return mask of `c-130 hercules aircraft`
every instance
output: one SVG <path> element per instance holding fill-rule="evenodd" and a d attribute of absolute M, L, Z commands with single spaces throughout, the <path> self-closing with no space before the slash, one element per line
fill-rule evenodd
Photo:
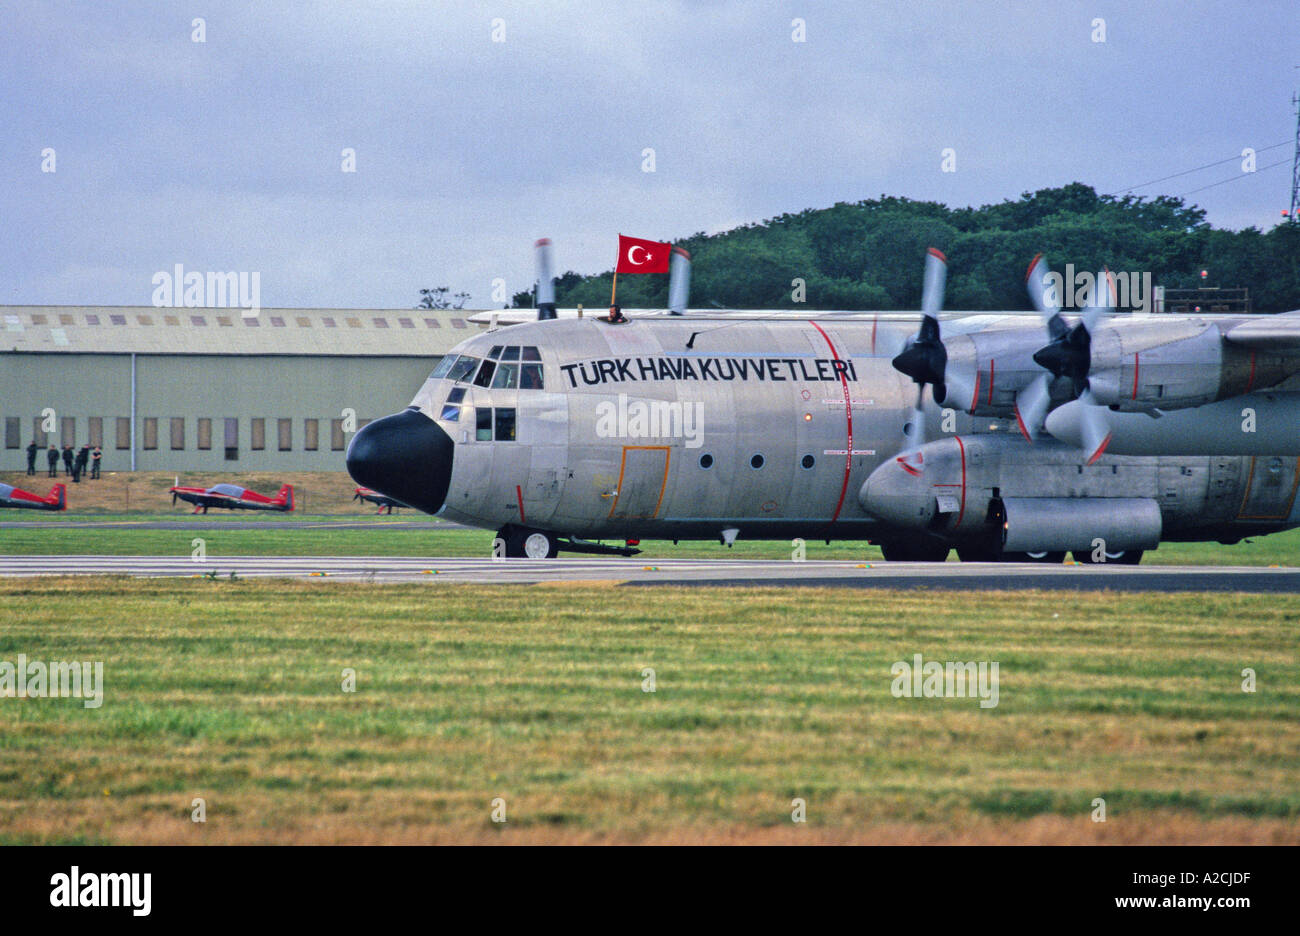
<path fill-rule="evenodd" d="M 555 309 L 548 241 L 540 241 L 537 319 L 469 337 L 442 360 L 405 411 L 366 424 L 348 446 L 347 467 L 355 481 L 431 514 L 499 532 L 507 557 L 552 558 L 559 550 L 629 555 L 639 539 L 865 539 L 880 545 L 887 560 L 942 561 L 954 547 L 964 561 L 1061 561 L 1069 550 L 1081 562 L 1135 563 L 1163 540 L 1234 542 L 1300 525 L 1300 377 L 1300 311 L 1270 316 L 1107 314 L 1115 299 L 1108 275 L 1098 275 L 1090 303 L 1076 315 L 1061 314 L 1040 255 L 1031 265 L 1026 283 L 1040 318 L 1015 313 L 940 314 L 947 261 L 936 249 L 927 253 L 920 328 L 915 314 L 752 312 L 684 314 L 689 257 L 674 250 L 669 312 L 632 316 L 624 325 Z"/>

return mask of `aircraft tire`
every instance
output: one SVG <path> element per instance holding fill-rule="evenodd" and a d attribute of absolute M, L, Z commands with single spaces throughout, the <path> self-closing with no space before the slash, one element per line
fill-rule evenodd
<path fill-rule="evenodd" d="M 1139 565 L 1144 554 L 1144 550 L 1127 550 L 1113 553 L 1107 551 L 1105 564 L 1126 565 Z M 1075 561 L 1080 564 L 1103 564 L 1093 562 L 1091 551 L 1077 550 L 1072 553 Z"/>
<path fill-rule="evenodd" d="M 1051 564 L 1059 564 L 1063 562 L 1066 555 L 1066 551 L 1037 553 L 1021 552 L 1004 553 L 1001 561 Z"/>
<path fill-rule="evenodd" d="M 528 558 L 532 559 L 555 558 L 558 554 L 558 539 L 552 534 L 545 531 L 514 527 L 509 527 L 502 530 L 498 535 L 504 541 L 506 558 Z"/>
<path fill-rule="evenodd" d="M 956 551 L 961 562 L 990 562 L 1005 561 L 1004 555 L 987 546 L 959 546 Z"/>
<path fill-rule="evenodd" d="M 918 542 L 907 543 L 891 541 L 881 543 L 880 548 L 886 561 L 931 562 L 945 562 L 951 549 L 948 545 L 940 543 Z"/>

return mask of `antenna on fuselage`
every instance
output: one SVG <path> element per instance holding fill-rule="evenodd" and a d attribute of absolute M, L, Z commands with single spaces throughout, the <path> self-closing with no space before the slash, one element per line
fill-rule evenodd
<path fill-rule="evenodd" d="M 535 248 L 537 279 L 536 303 L 539 321 L 556 319 L 555 291 L 552 270 L 551 241 L 547 238 L 542 238 L 536 241 Z"/>

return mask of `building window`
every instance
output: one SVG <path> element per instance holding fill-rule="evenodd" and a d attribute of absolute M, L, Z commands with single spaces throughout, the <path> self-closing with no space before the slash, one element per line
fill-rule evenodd
<path fill-rule="evenodd" d="M 158 420 L 156 417 L 146 417 L 143 421 L 143 441 L 142 448 L 146 450 L 157 450 Z"/>
<path fill-rule="evenodd" d="M 326 316 L 322 318 L 322 323 L 325 327 L 329 328 L 333 328 L 337 327 L 335 320 L 333 317 Z"/>
<path fill-rule="evenodd" d="M 233 322 L 231 316 L 227 315 L 218 315 L 217 317 L 218 325 L 224 327 L 233 327 Z"/>
<path fill-rule="evenodd" d="M 113 325 L 123 326 L 126 325 L 126 316 L 123 314 L 110 314 L 109 318 Z"/>
<path fill-rule="evenodd" d="M 131 448 L 131 420 L 127 417 L 116 417 L 116 438 L 115 445 L 118 450 L 126 450 Z"/>
<path fill-rule="evenodd" d="M 319 420 L 315 419 L 304 419 L 303 424 L 304 449 L 310 451 L 316 451 L 318 447 Z"/>
<path fill-rule="evenodd" d="M 331 450 L 336 451 L 343 451 L 345 448 L 345 439 L 342 419 L 331 419 Z"/>
<path fill-rule="evenodd" d="M 237 417 L 225 417 L 224 422 L 224 459 L 230 461 L 238 460 L 238 442 L 239 434 Z"/>
<path fill-rule="evenodd" d="M 5 417 L 5 447 L 8 449 L 17 449 L 21 448 L 20 441 L 20 417 Z"/>
<path fill-rule="evenodd" d="M 88 426 L 89 444 L 93 447 L 103 447 L 103 417 L 89 417 L 88 422 Z"/>
<path fill-rule="evenodd" d="M 75 417 L 62 417 L 60 421 L 61 423 L 61 445 L 66 446 L 71 445 L 75 445 L 76 440 L 75 425 L 76 422 Z"/>
<path fill-rule="evenodd" d="M 43 429 L 43 419 L 39 415 L 33 418 L 33 438 L 38 444 L 38 446 L 43 448 L 47 446 L 48 442 L 47 434 Z"/>
<path fill-rule="evenodd" d="M 299 327 L 308 328 L 312 326 L 309 318 L 304 316 L 296 317 L 296 322 Z"/>
<path fill-rule="evenodd" d="M 255 451 L 265 449 L 265 418 L 253 418 L 251 421 L 251 437 L 250 448 Z"/>
<path fill-rule="evenodd" d="M 179 326 L 179 317 L 172 314 L 164 314 L 164 321 L 167 326 Z"/>
<path fill-rule="evenodd" d="M 211 418 L 199 418 L 197 421 L 197 448 L 201 450 L 210 450 L 212 439 L 212 422 Z"/>
<path fill-rule="evenodd" d="M 292 420 L 289 418 L 279 418 L 277 421 L 278 445 L 279 451 L 292 451 Z"/>
<path fill-rule="evenodd" d="M 453 327 L 463 329 L 467 327 L 465 320 L 461 318 L 456 318 L 454 317 L 450 320 Z"/>
<path fill-rule="evenodd" d="M 380 328 L 389 328 L 386 318 L 377 317 L 373 317 L 372 320 L 374 326 Z"/>
<path fill-rule="evenodd" d="M 412 319 L 408 317 L 398 317 L 399 325 L 403 328 L 415 328 L 414 323 Z"/>
<path fill-rule="evenodd" d="M 170 417 L 170 446 L 172 450 L 184 450 L 185 446 L 185 422 L 184 417 Z"/>
<path fill-rule="evenodd" d="M 253 327 L 260 327 L 260 319 L 256 316 L 241 316 L 242 320 L 246 326 Z"/>
<path fill-rule="evenodd" d="M 349 328 L 360 328 L 362 327 L 360 319 L 356 317 L 346 317 L 346 322 Z"/>
<path fill-rule="evenodd" d="M 435 318 L 431 318 L 427 317 L 423 319 L 425 323 L 428 328 L 441 328 L 441 323 Z"/>
<path fill-rule="evenodd" d="M 34 314 L 31 315 L 31 320 L 33 325 L 43 325 L 47 324 L 47 316 L 43 314 Z"/>
<path fill-rule="evenodd" d="M 285 327 L 285 321 L 283 317 L 279 316 L 271 316 L 270 320 L 273 327 Z"/>
<path fill-rule="evenodd" d="M 206 326 L 207 324 L 205 316 L 199 315 L 191 315 L 190 318 L 192 325 L 197 326 Z"/>
<path fill-rule="evenodd" d="M 99 325 L 99 316 L 96 314 L 87 313 L 85 317 L 87 325 L 91 325 L 95 326 Z M 72 324 L 70 321 L 63 324 Z"/>
<path fill-rule="evenodd" d="M 137 314 L 137 320 L 138 324 L 144 326 L 151 326 L 153 322 L 152 316 L 147 314 Z"/>

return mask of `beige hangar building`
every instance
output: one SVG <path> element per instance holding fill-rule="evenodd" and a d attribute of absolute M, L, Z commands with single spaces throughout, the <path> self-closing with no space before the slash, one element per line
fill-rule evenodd
<path fill-rule="evenodd" d="M 466 320 L 469 311 L 425 310 L 262 309 L 256 317 L 243 317 L 240 309 L 118 307 L 0 306 L 0 415 L 3 419 L 4 443 L 0 471 L 26 470 L 26 446 L 101 445 L 104 471 L 259 471 L 344 470 L 344 453 L 352 432 L 370 420 L 404 409 L 443 354 L 481 328 Z M 46 459 L 39 453 L 37 468 L 43 474 Z"/>

